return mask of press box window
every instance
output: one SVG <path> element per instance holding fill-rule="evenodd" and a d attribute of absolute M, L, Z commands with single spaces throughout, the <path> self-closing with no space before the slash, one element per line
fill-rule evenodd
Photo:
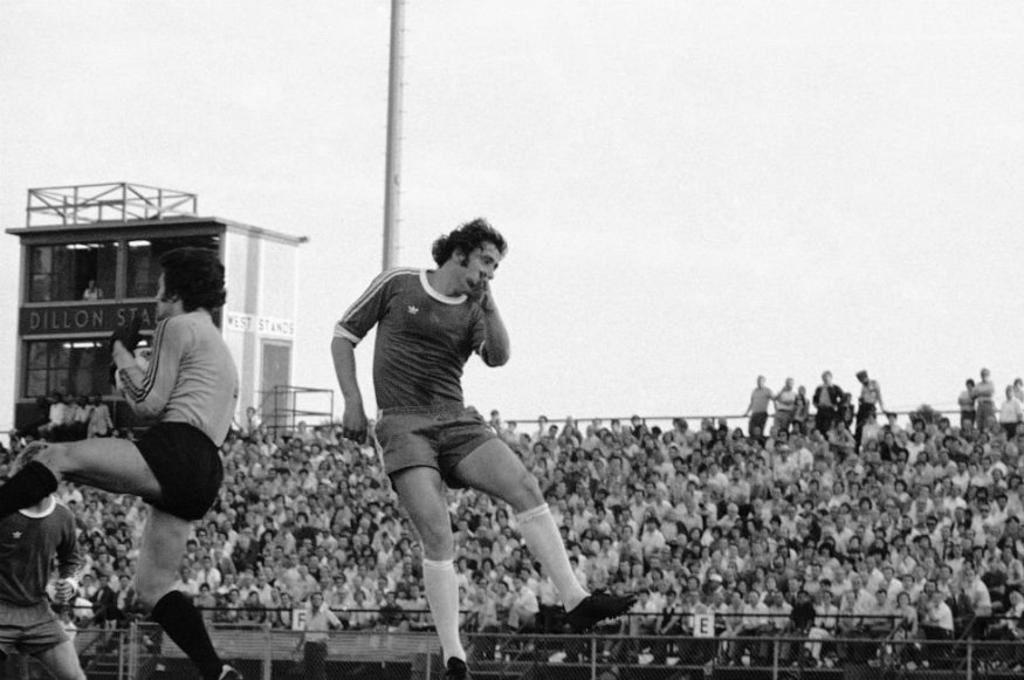
<path fill-rule="evenodd" d="M 24 398 L 34 398 L 48 395 L 55 391 L 76 396 L 89 396 L 93 394 L 109 395 L 112 390 L 109 377 L 110 356 L 105 341 L 35 341 L 27 343 L 27 366 Z"/>
<path fill-rule="evenodd" d="M 215 250 L 219 249 L 219 237 L 214 235 L 175 237 L 131 240 L 127 244 L 127 285 L 126 294 L 128 298 L 151 298 L 157 293 L 159 277 L 162 271 L 159 262 L 161 256 L 168 251 L 181 247 L 197 247 Z"/>
<path fill-rule="evenodd" d="M 43 246 L 34 246 L 29 249 L 29 302 L 73 301 L 78 300 L 95 300 L 113 297 L 115 292 L 118 242 L 101 243 L 79 243 Z"/>

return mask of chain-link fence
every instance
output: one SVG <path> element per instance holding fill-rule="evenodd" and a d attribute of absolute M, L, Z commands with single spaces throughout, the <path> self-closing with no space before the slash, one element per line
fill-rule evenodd
<path fill-rule="evenodd" d="M 877 680 L 892 678 L 1009 680 L 1024 675 L 1024 645 L 1020 639 L 988 630 L 984 639 L 934 639 L 901 635 L 898 631 L 875 637 L 837 636 L 822 631 L 799 637 L 772 635 L 723 636 L 531 635 L 498 632 L 466 634 L 470 668 L 476 680 L 721 680 L 800 678 L 811 680 Z M 436 636 L 433 632 L 338 631 L 304 637 L 304 632 L 257 627 L 215 625 L 211 635 L 222 658 L 239 669 L 247 680 L 322 680 L 370 678 L 374 680 L 442 680 L 444 672 Z M 198 672 L 180 649 L 155 625 L 139 623 L 125 629 L 80 630 L 74 642 L 89 680 L 199 680 Z M 48 678 L 46 671 L 35 662 L 13 655 L 0 664 L 0 680 Z"/>

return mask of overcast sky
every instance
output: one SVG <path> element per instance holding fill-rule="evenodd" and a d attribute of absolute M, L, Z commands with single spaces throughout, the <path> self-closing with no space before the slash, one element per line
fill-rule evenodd
<path fill-rule="evenodd" d="M 464 378 L 468 401 L 512 418 L 742 413 L 758 373 L 777 389 L 788 375 L 812 389 L 826 367 L 851 391 L 860 367 L 880 380 L 888 407 L 953 406 L 964 379 L 988 365 L 999 388 L 1024 372 L 1020 302 L 1024 234 L 1024 2 L 865 1 L 486 1 L 409 2 L 407 7 L 400 265 L 427 266 L 433 238 L 474 216 L 485 216 L 508 237 L 510 250 L 492 287 L 512 336 L 512 361 L 496 371 L 473 359 Z M 332 324 L 380 269 L 387 89 L 389 1 L 379 0 L 154 2 L 0 0 L 0 225 L 22 227 L 28 187 L 124 180 L 197 192 L 201 212 L 303 236 L 294 383 L 314 387 L 334 387 L 329 348 Z M 0 429 L 10 425 L 17 303 L 17 239 L 5 235 L 7 247 L 0 250 L 0 307 L 8 321 L 0 333 Z M 356 351 L 369 408 L 371 346 Z"/>

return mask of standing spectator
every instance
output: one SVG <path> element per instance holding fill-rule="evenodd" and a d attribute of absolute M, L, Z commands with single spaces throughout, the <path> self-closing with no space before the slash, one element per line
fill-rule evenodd
<path fill-rule="evenodd" d="M 919 620 L 920 627 L 928 639 L 951 640 L 954 634 L 954 619 L 952 611 L 946 601 L 942 591 L 936 588 L 927 595 L 922 594 L 922 598 L 927 598 L 924 602 L 924 615 Z"/>
<path fill-rule="evenodd" d="M 964 633 L 969 636 L 978 635 L 983 632 L 988 619 L 992 614 L 992 602 L 989 590 L 979 575 L 973 564 L 965 561 L 961 576 L 961 587 L 965 602 L 969 604 L 969 610 L 966 614 L 965 621 L 966 621 Z"/>
<path fill-rule="evenodd" d="M 319 591 L 312 594 L 306 608 L 306 622 L 304 635 L 300 643 L 303 649 L 303 661 L 305 673 L 304 677 L 313 680 L 325 680 L 329 636 L 328 631 L 339 628 L 343 625 L 338 618 L 326 605 L 323 600 L 323 595 Z"/>
<path fill-rule="evenodd" d="M 101 571 L 98 576 L 99 585 L 90 598 L 93 604 L 93 623 L 101 626 L 114 623 L 117 619 L 117 597 L 110 585 L 109 575 Z"/>
<path fill-rule="evenodd" d="M 799 428 L 799 432 L 803 434 L 808 434 L 807 425 L 810 415 L 810 401 L 807 396 L 806 386 L 802 385 L 798 387 L 794 405 L 793 423 Z"/>
<path fill-rule="evenodd" d="M 833 383 L 833 376 L 829 370 L 822 373 L 822 384 L 815 389 L 812 400 L 816 409 L 815 420 L 815 427 L 824 437 L 839 418 L 843 397 L 843 392 L 841 388 Z"/>
<path fill-rule="evenodd" d="M 95 279 L 90 279 L 87 286 L 84 290 L 82 296 L 82 300 L 87 301 L 96 301 L 103 298 L 103 292 L 101 288 L 97 287 Z"/>
<path fill-rule="evenodd" d="M 733 634 L 739 638 L 754 638 L 765 634 L 769 629 L 770 625 L 768 615 L 769 611 L 768 607 L 761 599 L 760 593 L 756 589 L 752 589 L 748 592 L 745 604 L 741 607 L 742 617 Z M 768 648 L 763 642 L 747 639 L 740 639 L 735 641 L 733 651 L 733 663 L 738 664 L 748 652 L 752 652 L 753 661 L 756 666 L 763 660 Z M 749 665 L 749 661 L 743 665 Z"/>
<path fill-rule="evenodd" d="M 980 372 L 980 381 L 971 392 L 976 404 L 976 425 L 980 431 L 986 431 L 992 426 L 995 419 L 995 387 L 990 378 L 990 370 L 983 367 Z"/>
<path fill-rule="evenodd" d="M 255 590 L 251 590 L 245 597 L 243 604 L 244 609 L 242 615 L 242 621 L 248 623 L 261 624 L 267 621 L 268 617 L 266 607 L 259 601 L 259 595 Z"/>
<path fill-rule="evenodd" d="M 138 595 L 130 576 L 123 572 L 119 577 L 119 588 L 117 594 L 116 606 L 118 619 L 122 622 L 141 611 L 141 606 L 138 599 Z"/>
<path fill-rule="evenodd" d="M 76 440 L 86 438 L 88 430 L 88 425 L 91 417 L 92 407 L 88 398 L 81 396 L 74 400 L 72 407 L 72 417 L 69 425 L 68 440 Z"/>
<path fill-rule="evenodd" d="M 103 437 L 110 436 L 114 427 L 109 408 L 99 394 L 94 394 L 91 398 L 89 417 L 87 425 L 86 438 Z"/>
<path fill-rule="evenodd" d="M 380 622 L 388 632 L 392 632 L 409 629 L 401 606 L 397 601 L 396 593 L 392 590 L 389 590 L 384 593 L 384 603 L 380 608 Z"/>
<path fill-rule="evenodd" d="M 1013 386 L 1009 385 L 1005 389 L 1005 400 L 999 409 L 998 420 L 1000 425 L 1006 433 L 1007 439 L 1012 439 L 1016 434 L 1018 424 L 1024 420 L 1024 407 L 1018 399 L 1015 393 Z"/>
<path fill-rule="evenodd" d="M 797 405 L 798 394 L 794 386 L 794 378 L 786 378 L 784 385 L 775 396 L 775 419 L 774 423 L 776 432 L 788 432 L 791 422 L 793 422 Z"/>
<path fill-rule="evenodd" d="M 856 414 L 856 423 L 854 435 L 856 447 L 859 452 L 864 428 L 867 423 L 873 420 L 884 407 L 880 387 L 877 381 L 870 378 L 866 369 L 856 372 L 856 377 L 862 387 L 858 402 L 858 408 Z"/>
<path fill-rule="evenodd" d="M 243 436 L 251 439 L 257 437 L 259 433 L 262 424 L 261 419 L 255 407 L 247 406 L 245 412 L 245 419 L 242 425 L 243 429 Z"/>
<path fill-rule="evenodd" d="M 974 379 L 968 378 L 965 382 L 965 389 L 958 395 L 958 403 L 960 411 L 960 425 L 961 429 L 966 429 L 966 422 L 977 423 L 977 416 L 974 390 L 976 385 Z"/>
<path fill-rule="evenodd" d="M 775 398 L 771 389 L 765 386 L 766 380 L 764 376 L 757 376 L 756 385 L 751 394 L 749 403 L 743 415 L 750 416 L 748 424 L 748 436 L 759 439 L 763 439 L 768 417 L 768 405 Z"/>
<path fill-rule="evenodd" d="M 539 602 L 533 590 L 527 585 L 523 579 L 517 576 L 514 580 L 514 599 L 510 613 L 510 627 L 519 632 L 534 632 L 537 622 L 537 616 L 539 612 Z"/>
<path fill-rule="evenodd" d="M 48 422 L 38 428 L 39 435 L 46 439 L 54 439 L 58 437 L 60 430 L 64 425 L 68 417 L 68 408 L 63 397 L 59 391 L 54 390 L 51 394 L 48 416 Z"/>

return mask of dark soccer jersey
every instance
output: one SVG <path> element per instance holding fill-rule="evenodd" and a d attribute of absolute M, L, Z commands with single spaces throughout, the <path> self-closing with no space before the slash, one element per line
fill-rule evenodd
<path fill-rule="evenodd" d="M 465 296 L 453 297 L 443 295 L 430 286 L 425 271 L 406 268 L 388 270 L 376 277 L 369 287 L 346 312 L 335 328 L 335 335 L 358 343 L 374 325 L 378 325 L 374 354 L 373 373 L 377 408 L 426 406 L 446 402 L 463 402 L 461 379 L 464 365 L 473 351 L 480 349 L 486 339 L 482 309 Z"/>
<path fill-rule="evenodd" d="M 81 564 L 76 548 L 74 517 L 71 511 L 51 498 L 49 508 L 36 514 L 26 509 L 0 518 L 0 601 L 22 606 L 36 604 L 46 599 L 46 588 L 50 575 L 52 557 L 57 556 L 61 578 L 75 577 Z"/>

